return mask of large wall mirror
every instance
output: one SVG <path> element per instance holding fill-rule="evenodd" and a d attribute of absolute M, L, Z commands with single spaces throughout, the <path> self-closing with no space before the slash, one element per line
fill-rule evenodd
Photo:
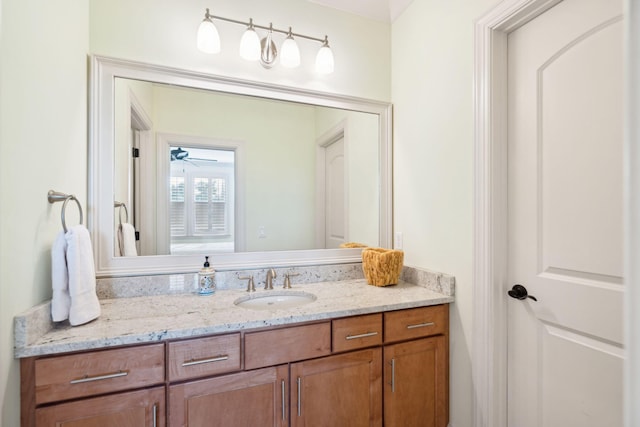
<path fill-rule="evenodd" d="M 353 241 L 367 246 L 390 246 L 391 234 L 391 104 L 225 78 L 178 69 L 96 56 L 92 58 L 91 93 L 90 193 L 89 198 L 90 225 L 96 256 L 96 272 L 99 277 L 187 272 L 196 270 L 208 254 L 217 270 L 352 262 L 360 260 L 360 249 L 340 247 Z"/>

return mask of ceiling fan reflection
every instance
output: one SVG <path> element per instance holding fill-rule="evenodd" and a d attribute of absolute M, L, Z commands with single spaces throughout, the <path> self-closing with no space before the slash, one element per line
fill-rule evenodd
<path fill-rule="evenodd" d="M 170 148 L 170 160 L 173 161 L 180 160 L 191 164 L 197 167 L 200 167 L 193 161 L 215 162 L 219 161 L 217 159 L 197 158 L 193 157 L 189 157 L 189 151 L 185 150 L 180 147 L 176 148 Z"/>

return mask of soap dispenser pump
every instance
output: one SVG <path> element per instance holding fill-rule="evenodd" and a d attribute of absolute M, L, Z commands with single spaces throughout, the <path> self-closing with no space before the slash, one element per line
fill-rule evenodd
<path fill-rule="evenodd" d="M 198 272 L 199 284 L 199 289 L 198 293 L 201 295 L 210 295 L 214 293 L 216 289 L 215 276 L 215 271 L 211 266 L 206 255 L 204 264 L 202 269 Z"/>

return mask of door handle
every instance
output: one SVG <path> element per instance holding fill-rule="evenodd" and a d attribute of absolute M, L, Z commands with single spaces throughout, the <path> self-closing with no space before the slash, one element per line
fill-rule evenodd
<path fill-rule="evenodd" d="M 512 289 L 508 291 L 508 295 L 513 298 L 520 300 L 525 300 L 528 298 L 537 301 L 537 300 L 538 299 L 531 295 L 528 295 L 528 291 L 527 290 L 523 285 L 519 284 L 515 284 Z"/>

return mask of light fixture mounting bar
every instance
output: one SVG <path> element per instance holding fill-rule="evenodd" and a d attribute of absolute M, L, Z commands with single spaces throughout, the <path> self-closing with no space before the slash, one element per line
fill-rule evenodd
<path fill-rule="evenodd" d="M 208 8 L 206 11 L 205 17 L 209 19 L 215 19 L 236 24 L 245 26 L 246 27 L 253 25 L 253 27 L 258 28 L 265 30 L 268 30 L 286 35 L 290 34 L 290 30 L 284 30 L 276 28 L 271 25 L 268 26 L 256 24 L 252 21 L 248 22 L 224 17 L 210 14 Z M 327 36 L 320 38 L 309 36 L 303 34 L 291 32 L 292 37 L 298 37 L 322 43 L 325 43 L 327 40 Z"/>

